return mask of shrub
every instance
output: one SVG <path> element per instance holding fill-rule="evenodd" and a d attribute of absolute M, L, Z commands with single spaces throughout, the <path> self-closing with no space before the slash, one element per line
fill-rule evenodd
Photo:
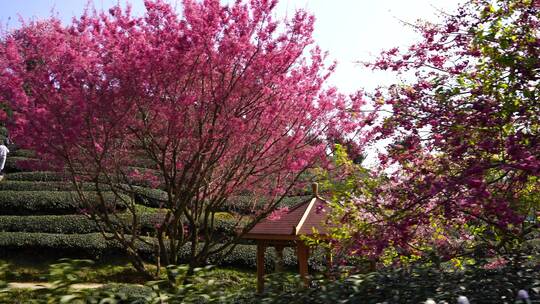
<path fill-rule="evenodd" d="M 71 182 L 63 181 L 37 181 L 17 180 L 13 180 L 11 173 L 9 179 L 0 183 L 0 191 L 73 191 L 74 187 Z M 163 205 L 167 198 L 166 194 L 163 190 L 147 188 L 138 186 L 129 187 L 120 185 L 118 190 L 127 194 L 133 194 L 134 199 L 141 204 L 150 207 L 159 207 Z M 89 182 L 79 184 L 82 191 L 96 191 L 96 184 Z M 101 191 L 105 191 L 111 188 L 109 185 L 100 184 Z M 21 175 L 21 173 L 12 173 L 17 174 Z"/>
<path fill-rule="evenodd" d="M 262 205 L 266 202 L 262 199 L 255 199 L 253 196 L 247 195 L 243 196 L 238 196 L 231 198 L 227 204 L 218 209 L 219 211 L 230 212 L 242 214 L 249 214 L 258 209 L 258 206 Z M 279 207 L 290 207 L 294 206 L 311 198 L 311 196 L 290 196 L 283 199 L 279 205 Z M 252 203 L 257 200 L 256 204 Z"/>
<path fill-rule="evenodd" d="M 32 158 L 13 156 L 9 156 L 8 154 L 5 165 L 4 170 L 7 172 L 12 172 L 29 171 L 28 168 L 33 167 L 38 167 L 40 162 L 38 159 Z"/>
<path fill-rule="evenodd" d="M 47 233 L 70 234 L 83 234 L 100 232 L 96 222 L 84 215 L 43 215 L 41 216 L 0 216 L 0 231 L 7 232 L 32 232 Z M 154 232 L 156 223 L 159 223 L 163 216 L 162 214 L 155 213 L 153 214 L 141 214 L 139 217 L 140 232 L 144 234 Z M 127 214 L 119 217 L 124 221 L 128 221 L 132 218 Z M 118 221 L 112 217 L 111 221 Z"/>
<path fill-rule="evenodd" d="M 36 252 L 41 251 L 53 254 L 65 256 L 90 257 L 111 254 L 123 254 L 121 247 L 116 241 L 106 241 L 100 233 L 72 234 L 38 233 L 32 232 L 0 232 L 0 251 L 8 252 L 18 250 L 27 250 Z M 223 266 L 243 267 L 252 269 L 256 268 L 256 245 L 238 245 L 224 258 L 219 260 L 211 257 L 207 263 Z M 284 266 L 291 268 L 297 268 L 297 260 L 293 248 L 284 248 Z M 271 249 L 266 250 L 265 266 L 268 271 L 273 269 L 275 262 L 275 251 Z M 140 243 L 137 246 L 140 253 L 148 258 L 152 256 L 153 252 L 151 247 L 146 244 Z M 189 243 L 180 248 L 180 255 L 182 262 L 186 263 L 189 256 L 190 245 Z M 321 267 L 323 259 L 320 254 L 315 258 L 311 258 L 309 262 L 311 267 Z M 146 238 L 148 241 L 152 238 Z"/>
<path fill-rule="evenodd" d="M 128 284 L 107 284 L 100 288 L 74 289 L 73 284 L 85 282 L 85 274 L 91 271 L 92 260 L 72 260 L 64 258 L 49 267 L 49 273 L 46 277 L 49 282 L 48 286 L 34 290 L 25 290 L 23 295 L 17 290 L 9 289 L 6 282 L 0 281 L 0 302 L 5 303 L 24 303 L 28 302 L 35 303 L 128 303 L 191 303 L 195 304 L 210 303 L 239 303 L 240 293 L 245 289 L 253 289 L 254 282 L 251 274 L 246 275 L 235 272 L 220 270 L 214 271 L 212 267 L 196 268 L 189 284 L 182 283 L 189 267 L 185 265 L 166 267 L 165 275 L 169 280 L 148 281 L 145 286 Z M 0 264 L 0 274 L 10 275 L 9 266 L 4 264 Z M 249 293 L 249 300 L 254 300 L 253 293 Z"/>
<path fill-rule="evenodd" d="M 72 192 L 56 191 L 32 191 L 28 192 L 22 191 L 0 191 L 0 214 L 9 215 L 27 215 L 50 214 L 70 214 L 77 213 L 82 207 L 80 201 L 78 201 L 76 193 Z M 117 196 L 112 193 L 103 193 L 104 198 L 109 208 L 124 209 Z M 93 192 L 86 192 L 88 200 L 98 200 L 97 194 Z M 129 199 L 126 195 L 123 199 Z"/>
<path fill-rule="evenodd" d="M 133 197 L 138 203 L 148 207 L 159 208 L 163 207 L 166 202 L 167 198 L 167 193 L 164 191 L 159 189 L 155 189 L 139 186 L 134 186 L 130 188 L 124 186 L 119 188 L 124 188 L 126 192 L 133 192 Z"/>
<path fill-rule="evenodd" d="M 443 270 L 432 266 L 420 265 L 406 268 L 394 267 L 380 270 L 372 273 L 355 275 L 331 282 L 322 280 L 311 282 L 315 288 L 305 289 L 298 289 L 294 288 L 286 290 L 269 288 L 266 295 L 260 300 L 266 303 L 394 303 L 424 303 L 429 297 L 437 303 L 455 303 L 458 296 L 463 295 L 467 297 L 471 303 L 487 304 L 498 303 L 513 303 L 518 291 L 522 289 L 528 290 L 533 300 L 540 300 L 540 282 L 537 276 L 540 270 L 540 266 L 532 264 L 525 259 L 508 258 L 511 262 L 505 266 L 497 269 L 488 269 L 484 267 L 485 261 L 470 265 L 461 270 Z M 282 282 L 275 282 L 269 286 L 280 286 Z"/>
<path fill-rule="evenodd" d="M 236 245 L 234 249 L 231 252 L 221 259 L 212 256 L 207 262 L 210 264 L 222 266 L 231 266 L 243 268 L 256 268 L 256 255 L 257 245 Z M 283 250 L 283 263 L 285 267 L 296 269 L 297 267 L 297 259 L 294 248 L 288 247 Z M 314 269 L 321 269 L 324 264 L 324 258 L 322 250 L 317 249 L 312 254 L 308 262 L 310 267 Z M 276 259 L 276 254 L 274 248 L 268 248 L 265 253 L 265 268 L 269 271 L 273 271 Z M 189 243 L 180 249 L 181 257 L 184 258 L 189 256 L 187 252 L 190 248 Z"/>
<path fill-rule="evenodd" d="M 141 157 L 135 157 L 131 162 L 131 166 L 134 167 L 142 168 L 147 169 L 157 169 L 157 165 L 156 164 L 153 160 Z"/>
<path fill-rule="evenodd" d="M 123 253 L 123 249 L 117 242 L 106 240 L 100 233 L 78 234 L 60 234 L 38 233 L 16 232 L 0 232 L 0 247 L 3 251 L 8 252 L 17 250 L 29 250 L 35 252 L 40 252 L 44 251 L 59 254 L 66 256 L 91 257 L 98 257 L 102 255 Z M 152 252 L 152 248 L 140 242 L 138 246 L 139 251 L 149 254 Z"/>
<path fill-rule="evenodd" d="M 11 180 L 7 180 L 0 183 L 0 191 L 67 191 L 74 190 L 73 186 L 70 182 L 52 181 L 25 181 Z M 82 183 L 80 188 L 84 191 L 95 191 L 96 188 L 94 184 L 90 183 Z"/>
<path fill-rule="evenodd" d="M 60 181 L 64 180 L 63 176 L 60 173 L 48 171 L 34 171 L 32 172 L 23 172 L 11 173 L 7 174 L 7 180 L 20 181 Z"/>
<path fill-rule="evenodd" d="M 17 149 L 13 150 L 9 150 L 12 152 L 7 156 L 10 157 L 18 157 L 31 158 L 35 158 L 36 155 L 34 151 L 30 150 L 22 149 Z"/>

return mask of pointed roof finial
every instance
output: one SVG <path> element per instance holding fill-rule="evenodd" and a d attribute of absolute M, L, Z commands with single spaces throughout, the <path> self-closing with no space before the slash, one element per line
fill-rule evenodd
<path fill-rule="evenodd" d="M 318 190 L 318 184 L 319 183 L 316 182 L 312 183 L 312 189 L 313 197 L 319 197 Z"/>

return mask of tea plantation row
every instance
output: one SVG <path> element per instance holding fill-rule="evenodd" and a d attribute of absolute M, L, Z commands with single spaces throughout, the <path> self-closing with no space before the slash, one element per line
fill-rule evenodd
<path fill-rule="evenodd" d="M 30 170 L 28 164 L 34 165 L 39 162 L 31 151 L 9 148 L 14 151 L 9 156 L 5 169 L 6 173 L 0 184 L 0 252 L 7 254 L 29 253 L 36 252 L 58 255 L 58 257 L 92 258 L 92 259 L 103 258 L 109 255 L 122 255 L 122 250 L 117 242 L 108 240 L 101 235 L 98 225 L 84 213 L 84 209 L 77 198 L 77 194 L 70 183 L 64 181 L 60 175 L 54 172 Z M 139 224 L 138 232 L 142 235 L 152 235 L 156 226 L 162 219 L 164 212 L 160 207 L 166 203 L 166 192 L 137 186 L 134 195 L 125 195 L 120 198 L 127 201 L 134 199 L 135 203 L 140 205 Z M 224 265 L 255 268 L 256 264 L 256 246 L 245 242 L 236 246 L 233 251 L 222 260 L 212 260 L 208 262 Z M 227 207 L 220 208 L 220 212 L 232 212 L 246 215 L 265 202 L 253 203 L 253 198 L 247 195 L 233 198 Z M 215 239 L 229 239 L 235 235 L 235 221 L 225 213 L 218 215 L 215 225 Z M 113 192 L 103 192 L 107 208 L 113 209 L 120 214 L 114 223 L 121 224 L 130 221 L 132 216 L 123 211 L 124 205 Z M 80 189 L 89 200 L 97 200 L 96 185 L 92 183 L 80 183 Z M 282 206 L 292 206 L 309 198 L 301 195 L 294 197 L 288 197 L 282 201 Z M 285 266 L 294 266 L 296 262 L 295 254 L 290 250 L 285 250 Z M 144 256 L 151 257 L 152 249 L 150 245 L 141 243 L 136 246 Z M 274 256 L 273 250 L 269 250 L 266 263 L 273 266 Z M 311 263 L 319 264 L 320 258 L 314 258 Z M 187 245 L 182 250 L 183 254 L 187 255 Z M 101 190 L 111 190 L 100 185 Z"/>

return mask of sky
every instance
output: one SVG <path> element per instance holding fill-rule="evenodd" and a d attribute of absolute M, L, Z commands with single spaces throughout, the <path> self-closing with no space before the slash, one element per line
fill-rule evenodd
<path fill-rule="evenodd" d="M 412 23 L 419 19 L 431 21 L 437 21 L 438 10 L 452 12 L 462 0 L 280 0 L 276 11 L 277 17 L 291 16 L 296 9 L 305 9 L 316 16 L 315 32 L 314 36 L 317 43 L 322 49 L 329 52 L 330 59 L 338 62 L 337 70 L 329 82 L 345 93 L 352 93 L 360 89 L 371 90 L 380 85 L 388 85 L 396 81 L 394 74 L 382 72 L 373 72 L 362 66 L 359 62 L 372 60 L 381 50 L 399 46 L 405 47 L 418 39 L 418 35 L 409 27 L 403 25 L 402 21 Z M 67 22 L 74 16 L 79 16 L 90 1 L 96 9 L 107 9 L 118 2 L 124 6 L 127 0 L 0 0 L 0 23 L 3 28 L 13 29 L 18 26 L 20 17 L 26 19 L 33 18 L 42 19 L 54 14 Z M 130 0 L 135 14 L 142 14 L 144 10 L 143 0 Z M 172 4 L 177 6 L 179 11 L 181 7 L 179 0 L 167 0 Z M 221 0 L 227 2 L 233 0 Z"/>

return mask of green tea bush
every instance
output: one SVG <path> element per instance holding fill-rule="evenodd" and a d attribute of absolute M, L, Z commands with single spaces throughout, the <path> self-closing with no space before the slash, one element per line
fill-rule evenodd
<path fill-rule="evenodd" d="M 230 197 L 228 203 L 218 208 L 219 211 L 230 212 L 242 214 L 251 214 L 255 210 L 257 210 L 259 206 L 265 203 L 265 201 L 261 199 L 257 199 L 257 203 L 254 203 L 255 199 L 254 196 L 247 195 L 243 196 Z M 280 202 L 279 207 L 292 207 L 298 204 L 306 201 L 312 198 L 311 196 L 289 196 L 291 197 L 286 197 Z"/>
<path fill-rule="evenodd" d="M 7 232 L 32 232 L 47 233 L 70 234 L 83 234 L 99 232 L 99 228 L 95 221 L 84 215 L 43 215 L 39 216 L 0 216 L 0 231 Z M 151 214 L 142 214 L 138 216 L 139 226 L 139 231 L 144 234 L 154 233 L 156 225 L 162 220 L 164 214 L 155 213 Z M 132 217 L 128 214 L 120 215 L 120 218 L 110 217 L 113 222 L 123 221 L 125 223 L 130 223 Z"/>
<path fill-rule="evenodd" d="M 34 151 L 30 150 L 23 149 L 19 149 L 11 150 L 10 148 L 11 153 L 9 153 L 8 157 L 20 157 L 31 158 L 35 158 L 36 155 Z"/>
<path fill-rule="evenodd" d="M 0 214 L 7 215 L 27 215 L 50 214 L 69 214 L 78 213 L 83 206 L 79 200 L 77 194 L 73 192 L 55 191 L 0 191 Z M 122 209 L 126 207 L 121 204 L 119 197 L 112 193 L 103 193 L 108 208 Z M 92 192 L 86 192 L 87 199 L 91 201 L 98 201 L 98 197 L 96 193 Z M 126 196 L 121 196 L 125 201 L 130 199 Z"/>
<path fill-rule="evenodd" d="M 70 234 L 82 234 L 100 232 L 99 228 L 94 220 L 84 215 L 33 215 L 13 216 L 15 215 L 0 216 L 0 231 L 7 232 L 32 232 L 47 233 Z M 146 213 L 138 214 L 138 232 L 144 235 L 153 235 L 157 225 L 161 224 L 165 215 L 162 211 L 153 213 Z M 219 242 L 231 239 L 236 235 L 235 224 L 235 220 L 223 219 L 217 219 L 214 226 L 213 239 Z M 114 217 L 110 217 L 112 222 L 127 225 L 131 225 L 132 216 L 128 213 L 123 214 L 118 214 L 118 218 Z"/>
<path fill-rule="evenodd" d="M 75 234 L 61 234 L 39 233 L 15 232 L 0 232 L 0 252 L 15 252 L 19 250 L 25 250 L 44 254 L 57 253 L 57 255 L 83 257 L 97 257 L 110 254 L 123 254 L 124 252 L 121 246 L 116 241 L 106 240 L 101 233 Z M 143 242 L 137 244 L 138 251 L 150 256 L 152 252 L 152 248 Z"/>
<path fill-rule="evenodd" d="M 123 254 L 120 244 L 113 241 L 106 241 L 100 233 L 72 234 L 39 233 L 31 232 L 0 232 L 0 252 L 7 252 L 17 250 L 27 250 L 55 255 L 71 256 L 78 257 L 89 257 L 100 256 L 114 253 L 119 254 Z M 256 266 L 256 245 L 237 245 L 233 250 L 222 259 L 212 258 L 207 263 L 223 266 L 230 266 L 254 269 Z M 297 260 L 293 248 L 285 248 L 284 253 L 284 266 L 293 269 L 297 269 Z M 269 271 L 274 270 L 275 260 L 275 253 L 272 248 L 266 251 L 265 268 Z M 139 253 L 150 259 L 153 253 L 151 246 L 141 243 L 137 245 Z M 318 254 L 315 258 L 311 258 L 309 262 L 312 268 L 322 267 L 324 259 Z M 185 263 L 189 262 L 187 259 L 190 248 L 189 243 L 179 249 L 181 259 Z M 152 241 L 151 237 L 146 239 Z"/>
<path fill-rule="evenodd" d="M 124 189 L 127 193 L 132 193 L 133 196 L 136 202 L 142 205 L 153 208 L 161 208 L 166 206 L 167 197 L 167 193 L 165 191 L 158 189 L 154 189 L 141 186 L 134 186 L 130 187 L 123 185 L 125 186 L 119 186 L 120 189 Z"/>
<path fill-rule="evenodd" d="M 158 167 L 156 163 L 153 160 L 145 158 L 140 157 L 136 157 L 130 162 L 131 166 L 140 168 L 151 169 L 157 169 Z"/>
<path fill-rule="evenodd" d="M 6 172 L 12 172 L 29 171 L 29 169 L 27 168 L 38 165 L 40 161 L 38 159 L 23 157 L 12 156 L 8 156 L 6 160 L 6 161 L 4 169 Z"/>
<path fill-rule="evenodd" d="M 229 212 L 241 214 L 250 214 L 266 201 L 259 199 L 256 204 L 253 203 L 255 199 L 253 196 L 246 195 L 244 196 L 239 196 L 231 197 L 227 203 L 217 209 L 217 211 L 224 212 Z M 133 188 L 136 200 L 146 206 L 155 208 L 166 207 L 167 193 L 162 190 L 138 186 L 134 186 Z M 307 200 L 311 199 L 311 196 L 293 196 L 289 197 L 285 197 L 279 205 L 281 207 L 291 207 Z"/>
<path fill-rule="evenodd" d="M 63 176 L 57 172 L 45 171 L 34 171 L 30 172 L 21 172 L 11 173 L 7 174 L 5 180 L 22 181 L 41 181 L 45 182 L 56 181 L 60 181 L 64 180 Z"/>
<path fill-rule="evenodd" d="M 474 304 L 513 303 L 519 290 L 523 289 L 528 291 L 534 303 L 540 303 L 540 279 L 538 275 L 540 268 L 538 264 L 532 263 L 526 258 L 519 258 L 509 257 L 509 263 L 502 267 L 494 269 L 485 268 L 485 262 L 479 262 L 475 265 L 470 265 L 461 270 L 444 270 L 429 266 L 421 265 L 405 268 L 398 267 L 383 269 L 372 273 L 356 275 L 330 282 L 322 279 L 312 281 L 312 289 L 294 288 L 299 284 L 288 284 L 289 289 L 283 290 L 283 278 L 278 278 L 270 284 L 268 289 L 261 299 L 261 303 L 291 303 L 296 304 L 307 303 L 423 303 L 428 299 L 432 299 L 437 303 L 456 303 L 457 296 L 466 296 Z"/>
<path fill-rule="evenodd" d="M 0 191 L 73 191 L 74 189 L 73 185 L 69 182 L 55 181 L 30 181 L 8 180 L 10 179 L 0 182 Z M 95 184 L 91 183 L 81 183 L 80 186 L 82 191 L 95 191 L 96 189 Z M 104 189 L 108 189 L 109 187 L 103 186 Z"/>
<path fill-rule="evenodd" d="M 245 288 L 247 284 L 253 285 L 253 281 L 244 281 L 241 286 L 237 283 L 234 289 L 230 289 L 230 282 L 222 279 L 216 280 L 211 266 L 195 269 L 189 283 L 183 282 L 189 267 L 183 265 L 177 266 L 170 266 L 166 268 L 168 280 L 160 280 L 147 282 L 145 286 L 122 284 L 108 284 L 100 288 L 80 289 L 72 288 L 74 284 L 84 283 L 82 274 L 88 271 L 93 262 L 89 260 L 78 260 L 62 259 L 57 263 L 50 265 L 48 278 L 49 286 L 36 290 L 28 291 L 22 296 L 15 290 L 6 289 L 7 284 L 0 281 L 0 288 L 5 288 L 0 291 L 0 302 L 7 303 L 17 302 L 21 297 L 23 301 L 36 304 L 67 303 L 77 304 L 88 303 L 102 304 L 109 303 L 130 303 L 134 304 L 153 303 L 237 303 L 238 293 Z M 9 270 L 6 264 L 0 266 L 0 270 L 4 273 Z"/>

